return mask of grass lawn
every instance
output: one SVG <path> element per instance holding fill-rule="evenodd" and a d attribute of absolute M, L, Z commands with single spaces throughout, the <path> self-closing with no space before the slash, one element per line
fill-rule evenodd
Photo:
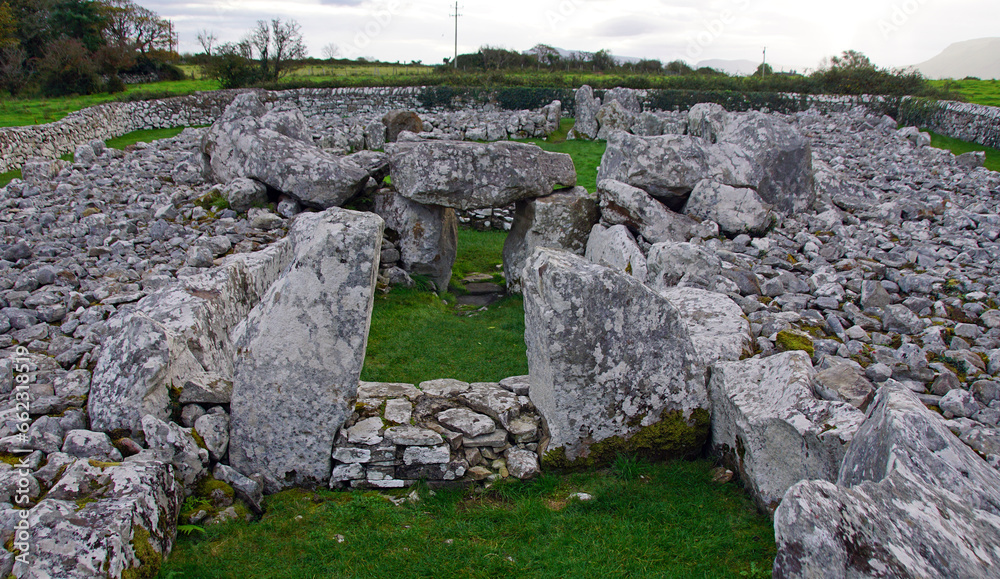
<path fill-rule="evenodd" d="M 965 141 L 949 137 L 929 131 L 932 138 L 932 146 L 937 148 L 949 150 L 956 155 L 974 151 L 984 151 L 986 155 L 985 167 L 993 171 L 1000 171 L 1000 150 L 995 149 L 974 143 L 970 143 Z"/>
<path fill-rule="evenodd" d="M 179 95 L 199 91 L 217 90 L 219 86 L 218 82 L 210 80 L 186 80 L 130 85 L 125 92 L 113 94 L 105 93 L 101 94 L 55 98 L 21 99 L 0 99 L 0 127 L 42 124 L 56 121 L 75 111 L 130 95 L 147 93 Z"/>
<path fill-rule="evenodd" d="M 940 80 L 929 82 L 937 88 L 943 88 L 957 92 L 963 96 L 968 102 L 973 103 L 990 106 L 1000 106 L 1000 80 Z"/>
<path fill-rule="evenodd" d="M 483 311 L 470 311 L 455 304 L 455 297 L 452 293 L 440 297 L 430 291 L 397 287 L 389 293 L 376 295 L 362 380 L 416 383 L 437 378 L 454 378 L 469 382 L 484 381 L 498 381 L 504 377 L 527 374 L 523 301 L 520 296 L 507 297 Z M 501 253 L 506 234 L 498 231 L 481 232 L 460 227 L 458 241 L 458 254 L 453 271 L 453 287 L 468 274 L 479 272 L 496 276 L 499 272 L 496 266 L 502 263 Z"/>
<path fill-rule="evenodd" d="M 573 119 L 562 119 L 559 130 L 547 139 L 533 139 L 522 141 L 536 144 L 547 151 L 569 154 L 572 158 L 577 172 L 577 185 L 585 187 L 590 193 L 596 193 L 597 170 L 606 149 L 606 141 L 600 140 L 589 141 L 583 140 L 566 140 L 566 136 L 575 122 Z"/>
<path fill-rule="evenodd" d="M 769 577 L 775 549 L 771 520 L 759 514 L 736 483 L 712 483 L 710 462 L 677 462 L 651 465 L 620 457 L 612 470 L 564 475 L 547 474 L 532 482 L 504 481 L 487 490 L 420 490 L 420 501 L 396 506 L 375 492 L 289 491 L 268 497 L 264 518 L 254 523 L 232 522 L 206 529 L 205 534 L 181 537 L 158 576 L 162 578 L 380 578 L 384 577 L 469 578 L 521 577 L 540 578 L 591 577 Z M 570 494 L 583 491 L 593 496 L 592 501 L 567 500 Z"/>

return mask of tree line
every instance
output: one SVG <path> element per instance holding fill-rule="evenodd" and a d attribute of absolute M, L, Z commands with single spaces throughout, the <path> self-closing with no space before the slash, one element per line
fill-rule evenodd
<path fill-rule="evenodd" d="M 47 96 L 121 91 L 125 87 L 120 75 L 156 75 L 161 79 L 183 78 L 183 72 L 169 64 L 177 60 L 175 37 L 172 23 L 131 0 L 3 0 L 0 4 L 0 88 L 14 96 L 27 92 L 40 92 Z"/>

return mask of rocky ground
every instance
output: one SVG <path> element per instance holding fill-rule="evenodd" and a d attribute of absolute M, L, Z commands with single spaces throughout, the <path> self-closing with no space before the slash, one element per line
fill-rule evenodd
<path fill-rule="evenodd" d="M 811 141 L 818 195 L 815 209 L 786 216 L 763 236 L 707 237 L 695 242 L 719 257 L 720 285 L 696 272 L 674 281 L 695 286 L 710 284 L 734 298 L 749 319 L 755 353 L 768 355 L 787 350 L 807 350 L 818 370 L 813 387 L 821 396 L 867 408 L 880 384 L 899 385 L 916 393 L 924 404 L 941 411 L 953 433 L 996 468 L 1000 468 L 1000 286 L 1000 174 L 981 169 L 981 160 L 927 147 L 918 134 L 897 131 L 893 120 L 853 113 L 779 115 Z M 0 394 L 8 399 L 0 408 L 0 451 L 8 453 L 0 468 L 0 517 L 6 542 L 15 523 L 16 483 L 24 478 L 11 451 L 27 447 L 34 452 L 21 462 L 30 473 L 29 503 L 52 491 L 69 456 L 114 461 L 141 449 L 135 442 L 91 434 L 85 408 L 94 362 L 108 332 L 107 319 L 177 278 L 200 273 L 228 254 L 256 251 L 283 237 L 299 207 L 286 203 L 277 214 L 253 206 L 245 213 L 219 208 L 221 187 L 206 180 L 199 148 L 204 130 L 190 129 L 174 138 L 120 152 L 96 143 L 78 149 L 75 163 L 38 161 L 25 166 L 23 179 L 0 190 L 0 221 L 4 238 L 0 248 Z M 183 419 L 188 427 L 201 417 L 225 414 L 226 407 L 208 404 Z M 382 246 L 383 275 L 400 255 L 390 242 Z M 164 476 L 150 465 L 148 477 Z M 651 245 L 640 238 L 639 244 L 646 253 Z"/>

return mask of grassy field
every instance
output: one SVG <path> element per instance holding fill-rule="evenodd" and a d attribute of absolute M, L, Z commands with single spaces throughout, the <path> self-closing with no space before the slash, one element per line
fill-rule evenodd
<path fill-rule="evenodd" d="M 454 294 L 445 294 L 442 298 L 427 290 L 396 287 L 388 294 L 376 296 L 362 380 L 416 383 L 430 379 L 453 378 L 471 382 L 482 381 L 498 381 L 504 377 L 527 374 L 523 301 L 519 296 L 510 296 L 480 312 L 457 307 Z M 469 274 L 479 272 L 496 276 L 506 233 L 496 231 L 481 232 L 463 228 L 459 230 L 458 255 L 453 271 L 453 285 Z"/>
<path fill-rule="evenodd" d="M 219 86 L 216 81 L 206 80 L 186 80 L 134 85 L 129 85 L 125 92 L 113 94 L 100 94 L 57 98 L 17 99 L 0 99 L 0 127 L 33 125 L 54 122 L 64 117 L 71 112 L 127 96 L 147 93 L 164 94 L 186 94 L 197 91 L 217 90 Z"/>
<path fill-rule="evenodd" d="M 577 172 L 577 185 L 585 187 L 591 193 L 596 192 L 596 186 L 597 170 L 606 149 L 606 141 L 565 140 L 575 121 L 571 119 L 562 119 L 559 130 L 547 139 L 533 139 L 522 141 L 536 144 L 547 151 L 569 154 L 572 158 Z"/>
<path fill-rule="evenodd" d="M 158 577 L 174 579 L 252 577 L 260 579 L 339 578 L 475 578 L 656 577 L 697 578 L 769 577 L 775 549 L 770 519 L 759 514 L 736 483 L 712 483 L 710 462 L 700 461 L 650 465 L 620 457 L 614 468 L 606 471 L 565 475 L 548 474 L 532 482 L 504 481 L 487 490 L 420 490 L 420 501 L 397 506 L 373 492 L 289 491 L 268 497 L 264 517 L 255 523 L 233 522 L 208 528 L 204 535 L 181 537 Z M 586 502 L 568 499 L 575 492 L 589 493 L 594 499 Z"/>
<path fill-rule="evenodd" d="M 985 167 L 993 171 L 1000 171 L 1000 150 L 995 149 L 974 143 L 967 142 L 928 131 L 932 138 L 931 145 L 937 148 L 949 150 L 956 155 L 974 151 L 984 151 L 986 155 Z"/>
<path fill-rule="evenodd" d="M 933 86 L 958 93 L 969 102 L 989 106 L 1000 106 L 1000 80 L 942 80 L 938 81 L 930 81 Z"/>

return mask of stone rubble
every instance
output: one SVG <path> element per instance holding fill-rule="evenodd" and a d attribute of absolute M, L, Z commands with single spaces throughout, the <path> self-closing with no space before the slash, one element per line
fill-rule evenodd
<path fill-rule="evenodd" d="M 456 218 L 499 221 L 525 232 L 528 317 L 550 321 L 552 330 L 531 323 L 531 377 L 508 378 L 497 385 L 448 381 L 420 385 L 360 384 L 356 406 L 341 405 L 343 422 L 323 444 L 323 456 L 300 461 L 319 473 L 308 484 L 393 489 L 423 479 L 436 483 L 536 476 L 548 450 L 563 448 L 575 459 L 603 438 L 633 435 L 627 420 L 599 423 L 599 411 L 561 420 L 574 397 L 556 395 L 556 373 L 543 370 L 559 359 L 551 334 L 586 289 L 552 279 L 562 270 L 586 273 L 594 303 L 608 302 L 594 320 L 571 328 L 582 335 L 623 307 L 622 294 L 649 303 L 631 318 L 686 309 L 695 314 L 669 317 L 687 368 L 705 368 L 722 359 L 681 408 L 711 410 L 720 430 L 712 444 L 753 449 L 737 459 L 728 456 L 764 508 L 776 505 L 777 577 L 809 576 L 811 569 L 896 576 L 987 576 L 996 556 L 971 555 L 945 546 L 965 539 L 975 555 L 995 551 L 998 520 L 992 489 L 1000 466 L 1000 175 L 983 168 L 979 156 L 956 156 L 927 146 L 919 131 L 898 131 L 894 121 L 859 108 L 844 113 L 730 114 L 713 107 L 695 107 L 690 113 L 635 111 L 627 92 L 605 95 L 603 119 L 632 119 L 631 133 L 611 132 L 611 143 L 666 144 L 683 164 L 652 180 L 601 180 L 599 224 L 584 217 L 573 239 L 549 242 L 538 216 L 558 185 L 548 184 L 518 203 L 516 213 L 495 206 L 457 214 Z M 92 576 L 93 568 L 128 569 L 155 563 L 137 560 L 135 540 L 146 540 L 161 557 L 171 546 L 180 503 L 195 479 L 225 481 L 238 497 L 259 513 L 263 494 L 285 485 L 266 465 L 233 465 L 244 439 L 231 435 L 239 429 L 233 366 L 240 336 L 254 342 L 245 320 L 260 305 L 295 253 L 287 231 L 316 214 L 285 204 L 279 213 L 258 206 L 280 200 L 256 181 L 213 183 L 200 147 L 209 129 L 189 129 L 173 139 L 136 145 L 123 153 L 96 142 L 77 144 L 74 162 L 34 160 L 0 193 L 0 446 L 5 453 L 25 448 L 35 539 L 64 544 L 42 563 L 51 576 Z M 555 106 L 522 114 L 467 111 L 420 115 L 424 131 L 406 149 L 451 138 L 490 140 L 552 129 Z M 282 100 L 264 130 L 308 147 L 303 139 L 327 149 L 327 155 L 352 153 L 378 142 L 383 109 L 364 112 L 360 133 L 336 115 L 307 114 L 305 124 Z M 773 419 L 820 441 L 837 438 L 822 467 L 780 476 L 766 458 L 776 443 L 754 424 Z M 750 367 L 808 366 L 781 412 L 724 394 Z M 635 385 L 642 363 L 600 341 L 577 340 L 597 382 Z M 401 237 L 373 232 L 367 276 L 404 284 L 415 261 Z M 753 216 L 688 207 L 703 180 L 757 193 Z M 27 375 L 31 422 L 21 438 L 17 410 L 17 376 Z M 1 512 L 13 511 L 15 470 L 0 466 Z M 668 405 L 642 409 L 610 397 L 622 416 L 640 416 L 649 427 Z M 119 476 L 138 485 L 132 492 L 89 493 L 87 485 Z M 881 466 L 849 437 L 889 447 L 897 462 Z M 779 143 L 775 149 L 758 141 L 737 148 L 726 136 L 758 131 Z M 903 409 L 927 426 L 924 435 L 896 420 L 880 418 Z M 802 409 L 833 408 L 844 429 Z M 379 155 L 361 155 L 351 162 L 368 171 Z M 855 537 L 885 536 L 889 551 Z M 895 523 L 916 515 L 918 535 Z M 806 163 L 813 168 L 811 184 L 800 182 Z M 636 348 L 650 345 L 649 332 L 640 332 Z M 83 499 L 86 524 L 72 514 Z M 844 554 L 868 549 L 863 563 Z M 947 473 L 973 473 L 973 483 Z M 71 545 L 105 545 L 85 552 Z M 507 198 L 491 198 L 488 204 L 506 205 Z"/>

